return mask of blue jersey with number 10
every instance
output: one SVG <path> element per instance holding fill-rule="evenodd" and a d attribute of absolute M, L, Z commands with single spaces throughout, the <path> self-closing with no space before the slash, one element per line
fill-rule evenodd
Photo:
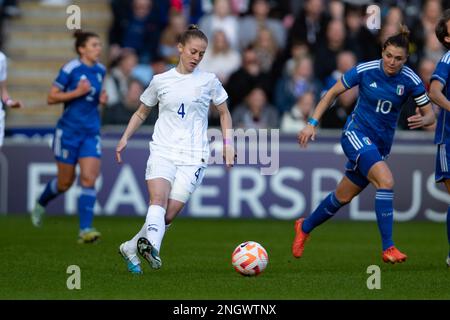
<path fill-rule="evenodd" d="M 384 72 L 382 59 L 359 64 L 348 71 L 342 77 L 342 84 L 349 89 L 359 84 L 359 96 L 354 110 L 350 116 L 353 120 L 367 135 L 378 147 L 390 150 L 402 105 L 405 103 L 409 96 L 413 96 L 417 105 L 420 107 L 429 103 L 429 99 L 427 95 L 426 90 L 421 80 L 409 67 L 405 66 L 396 74 L 391 77 Z"/>
<path fill-rule="evenodd" d="M 69 101 L 64 104 L 64 111 L 56 127 L 92 133 L 98 133 L 100 129 L 100 117 L 98 107 L 100 94 L 102 89 L 102 85 L 105 74 L 105 68 L 102 64 L 98 63 L 92 66 L 85 65 L 80 59 L 74 59 L 63 66 L 53 84 L 65 92 L 72 91 L 76 89 L 80 80 L 87 79 L 90 83 L 91 87 L 91 91 L 87 94 Z"/>

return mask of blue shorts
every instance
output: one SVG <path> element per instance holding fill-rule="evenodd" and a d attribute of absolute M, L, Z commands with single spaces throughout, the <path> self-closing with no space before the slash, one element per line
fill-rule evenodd
<path fill-rule="evenodd" d="M 362 188 L 365 188 L 369 183 L 367 176 L 370 169 L 374 164 L 380 161 L 383 161 L 385 157 L 376 145 L 368 138 L 366 134 L 352 126 L 343 131 L 341 139 L 341 145 L 345 154 L 349 160 L 346 164 L 346 175 L 353 183 Z"/>
<path fill-rule="evenodd" d="M 69 129 L 57 127 L 53 141 L 53 152 L 57 161 L 69 164 L 76 164 L 79 158 L 92 157 L 101 158 L 101 142 L 100 135 L 96 134 L 79 132 L 75 132 Z"/>
<path fill-rule="evenodd" d="M 450 173 L 448 167 L 448 165 L 450 157 L 449 150 L 450 152 L 450 147 L 445 144 L 438 144 L 437 147 L 436 165 L 435 172 L 435 181 L 438 182 L 442 182 L 447 179 L 450 179 Z"/>

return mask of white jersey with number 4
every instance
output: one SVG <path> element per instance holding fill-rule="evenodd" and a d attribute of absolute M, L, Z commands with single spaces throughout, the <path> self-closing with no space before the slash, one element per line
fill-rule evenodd
<path fill-rule="evenodd" d="M 211 102 L 216 106 L 221 104 L 227 100 L 228 96 L 221 83 L 213 73 L 200 71 L 196 69 L 191 74 L 181 74 L 174 68 L 166 72 L 155 76 L 149 86 L 140 97 L 141 102 L 147 106 L 152 107 L 159 104 L 159 116 L 154 128 L 154 132 L 150 144 L 150 151 L 167 158 L 177 164 L 186 165 L 207 164 L 210 152 L 207 134 L 208 120 L 208 112 Z"/>

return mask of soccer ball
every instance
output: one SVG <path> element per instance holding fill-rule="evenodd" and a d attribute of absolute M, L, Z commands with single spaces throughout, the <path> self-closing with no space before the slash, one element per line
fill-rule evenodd
<path fill-rule="evenodd" d="M 232 264 L 235 270 L 241 274 L 245 276 L 255 276 L 259 274 L 264 271 L 267 266 L 268 262 L 268 255 L 265 249 L 259 243 L 252 241 L 247 241 L 242 243 L 236 247 L 232 254 Z"/>

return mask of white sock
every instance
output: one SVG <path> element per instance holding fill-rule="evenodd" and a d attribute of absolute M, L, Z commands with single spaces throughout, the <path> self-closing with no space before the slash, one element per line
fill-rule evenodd
<path fill-rule="evenodd" d="M 137 243 L 140 237 L 146 237 L 146 223 L 144 223 L 139 232 L 130 240 L 126 242 L 124 247 L 127 254 L 136 254 L 137 252 Z"/>
<path fill-rule="evenodd" d="M 169 229 L 171 225 L 171 222 L 170 224 L 167 224 L 166 223 L 165 228 L 166 233 L 168 229 Z"/>
<path fill-rule="evenodd" d="M 160 206 L 156 205 L 150 205 L 147 213 L 146 220 L 146 237 L 155 248 L 160 251 L 161 244 L 164 236 L 165 230 L 165 217 L 166 209 Z"/>

